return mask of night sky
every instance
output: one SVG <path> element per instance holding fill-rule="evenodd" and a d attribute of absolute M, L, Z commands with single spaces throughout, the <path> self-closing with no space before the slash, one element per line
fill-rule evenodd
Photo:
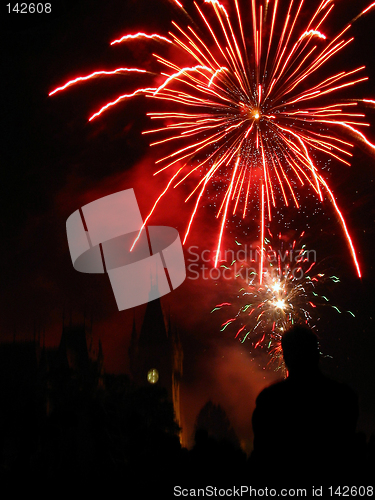
<path fill-rule="evenodd" d="M 97 70 L 128 66 L 150 65 L 150 45 L 144 42 L 129 47 L 109 45 L 110 41 L 128 32 L 168 33 L 173 11 L 167 2 L 78 0 L 71 2 L 52 0 L 53 16 L 9 15 L 2 13 L 2 144 L 1 219 L 2 253 L 0 330 L 3 341 L 32 339 L 35 330 L 44 335 L 46 346 L 56 346 L 60 340 L 63 310 L 76 321 L 92 316 L 94 340 L 102 340 L 106 371 L 115 373 L 128 372 L 128 350 L 133 315 L 140 328 L 145 307 L 141 306 L 134 311 L 118 312 L 107 276 L 78 273 L 73 269 L 67 244 L 65 223 L 70 214 L 86 203 L 123 189 L 134 188 L 144 218 L 166 182 L 162 176 L 153 177 L 155 153 L 148 148 L 148 138 L 140 134 L 149 124 L 145 100 L 140 98 L 114 108 L 100 119 L 88 123 L 89 115 L 130 87 L 141 85 L 139 77 L 105 77 L 78 85 L 50 98 L 47 93 L 72 78 Z M 369 435 L 375 431 L 374 297 L 375 199 L 374 190 L 375 156 L 356 145 L 351 168 L 331 161 L 326 175 L 339 202 L 356 245 L 363 273 L 361 281 L 357 278 L 341 228 L 329 203 L 321 206 L 308 194 L 299 214 L 294 210 L 280 209 L 275 230 L 293 236 L 305 230 L 307 246 L 316 250 L 318 258 L 331 273 L 340 276 L 342 282 L 327 290 L 333 304 L 356 315 L 340 314 L 327 307 L 319 311 L 316 323 L 324 357 L 323 366 L 328 375 L 351 385 L 359 395 L 361 413 L 358 428 Z M 251 417 L 256 394 L 280 375 L 265 366 L 267 359 L 262 354 L 250 353 L 250 345 L 237 343 L 229 331 L 219 332 L 224 316 L 209 314 L 217 303 L 227 300 L 233 288 L 216 280 L 193 280 L 188 268 L 188 277 L 184 284 L 163 300 L 163 307 L 179 330 L 184 350 L 184 377 L 181 399 L 190 430 L 199 410 L 210 397 L 223 406 L 241 440 L 251 447 Z M 345 53 L 344 65 L 349 68 L 364 64 L 370 81 L 350 90 L 347 96 L 375 98 L 375 11 L 357 22 L 354 28 L 355 41 Z M 176 227 L 182 235 L 188 221 L 189 209 L 183 203 L 183 187 L 160 205 L 151 223 Z M 188 245 L 197 245 L 200 250 L 214 248 L 217 231 L 212 207 L 206 205 L 199 213 L 185 253 L 189 265 Z M 235 221 L 228 229 L 224 246 L 231 247 L 235 238 L 256 246 L 259 236 L 256 222 L 238 226 Z M 342 14 L 331 22 L 335 31 L 370 2 L 340 1 L 336 10 Z M 366 113 L 372 125 L 366 133 L 375 143 L 375 110 Z"/>

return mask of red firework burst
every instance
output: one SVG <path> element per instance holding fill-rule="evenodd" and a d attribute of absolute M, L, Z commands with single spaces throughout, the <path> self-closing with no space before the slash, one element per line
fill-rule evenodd
<path fill-rule="evenodd" d="M 334 11 L 333 0 L 323 0 L 315 10 L 304 9 L 304 0 L 251 0 L 242 6 L 239 0 L 227 0 L 225 5 L 213 0 L 194 2 L 195 13 L 189 14 L 180 2 L 173 1 L 183 21 L 179 24 L 173 20 L 171 30 L 167 35 L 140 33 L 126 34 L 110 44 L 131 43 L 143 40 L 165 44 L 174 48 L 169 59 L 153 53 L 160 69 L 154 80 L 157 84 L 136 89 L 121 95 L 91 115 L 90 121 L 96 119 L 116 104 L 141 95 L 164 106 L 164 110 L 148 112 L 152 121 L 162 124 L 143 133 L 160 136 L 151 145 L 167 148 L 167 153 L 155 162 L 160 167 L 155 174 L 163 172 L 168 178 L 165 188 L 159 195 L 145 220 L 146 224 L 160 200 L 170 189 L 191 181 L 192 189 L 186 200 L 193 204 L 184 239 L 185 243 L 199 206 L 218 180 L 221 186 L 219 205 L 216 216 L 220 221 L 217 242 L 217 264 L 225 226 L 231 216 L 237 214 L 246 219 L 251 198 L 259 197 L 261 237 L 262 243 L 266 220 L 270 221 L 278 203 L 300 207 L 299 192 L 303 186 L 308 186 L 320 201 L 329 200 L 332 204 L 345 234 L 357 272 L 361 276 L 355 249 L 345 221 L 330 186 L 317 164 L 316 156 L 322 154 L 348 166 L 356 140 L 375 150 L 374 146 L 358 128 L 369 126 L 363 113 L 356 110 L 358 104 L 373 105 L 370 99 L 344 100 L 339 98 L 342 89 L 354 86 L 368 79 L 363 74 L 364 66 L 331 73 L 330 62 L 354 40 L 349 35 L 351 22 L 334 36 L 325 35 L 325 28 Z M 145 73 L 150 79 L 150 72 L 140 68 L 118 68 L 110 71 L 99 71 L 70 81 L 52 91 L 52 95 L 77 83 L 102 75 L 116 75 L 130 73 Z M 356 17 L 352 22 L 375 6 L 371 4 Z"/>

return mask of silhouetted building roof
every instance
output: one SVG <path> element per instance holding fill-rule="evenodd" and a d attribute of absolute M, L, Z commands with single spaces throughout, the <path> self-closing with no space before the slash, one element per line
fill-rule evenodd
<path fill-rule="evenodd" d="M 86 329 L 84 325 L 70 325 L 68 326 L 63 326 L 63 329 L 59 347 L 59 355 L 66 360 L 67 365 L 70 369 L 77 370 L 83 369 L 87 366 L 89 359 L 86 334 Z"/>

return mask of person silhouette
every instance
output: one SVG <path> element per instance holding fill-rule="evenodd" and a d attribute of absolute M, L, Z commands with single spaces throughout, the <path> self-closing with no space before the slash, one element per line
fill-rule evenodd
<path fill-rule="evenodd" d="M 295 484 L 298 479 L 302 481 L 313 480 L 318 483 L 326 479 L 331 482 L 334 478 L 348 477 L 352 469 L 351 458 L 358 412 L 358 403 L 356 394 L 347 386 L 331 380 L 322 374 L 319 368 L 319 349 L 317 337 L 311 330 L 303 326 L 296 325 L 283 335 L 281 343 L 284 360 L 288 373 L 287 378 L 265 389 L 258 395 L 252 421 L 254 438 L 251 464 L 256 476 L 263 479 L 273 477 L 277 480 L 290 480 Z"/>

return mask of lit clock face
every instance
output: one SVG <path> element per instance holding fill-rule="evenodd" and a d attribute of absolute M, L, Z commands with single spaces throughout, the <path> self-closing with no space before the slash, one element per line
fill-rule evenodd
<path fill-rule="evenodd" d="M 157 369 L 153 368 L 149 370 L 147 374 L 147 379 L 149 383 L 154 384 L 158 381 L 159 377 L 159 373 Z"/>

